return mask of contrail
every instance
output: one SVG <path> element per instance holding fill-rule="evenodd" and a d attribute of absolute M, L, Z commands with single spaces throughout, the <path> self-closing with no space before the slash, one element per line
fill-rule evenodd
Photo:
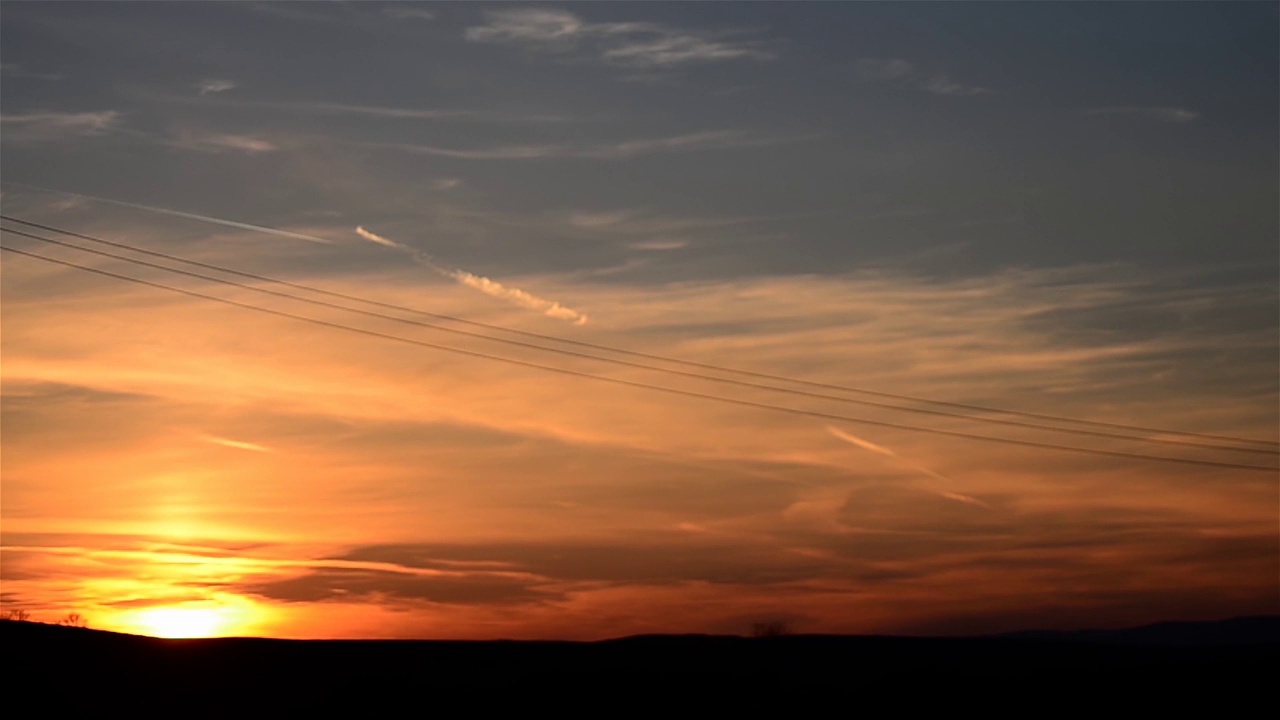
<path fill-rule="evenodd" d="M 892 458 L 912 469 L 933 478 L 949 482 L 949 478 L 926 467 L 903 457 L 890 449 L 876 444 L 841 430 L 833 426 L 827 426 L 828 432 L 835 437 L 863 449 Z M 959 493 L 933 488 L 929 488 L 930 492 L 951 500 L 991 509 L 990 505 L 976 498 Z"/>
<path fill-rule="evenodd" d="M 40 191 L 61 194 L 93 201 L 141 210 L 212 223 L 229 227 L 260 232 L 290 238 L 331 245 L 331 240 L 311 235 L 208 216 L 105 198 L 67 191 L 50 189 L 16 182 L 7 181 L 5 183 Z"/>
<path fill-rule="evenodd" d="M 538 311 L 549 317 L 568 321 L 576 325 L 582 325 L 588 323 L 588 316 L 584 313 L 564 306 L 557 302 L 539 297 L 520 289 L 508 287 L 497 281 L 462 270 L 445 268 L 436 263 L 433 258 L 413 248 L 370 231 L 358 225 L 355 230 L 358 235 L 373 243 L 398 250 L 407 254 L 420 264 L 443 276 L 484 293 L 526 308 Z"/>
<path fill-rule="evenodd" d="M 253 451 L 258 452 L 271 452 L 270 448 L 259 444 L 211 435 L 200 435 L 199 439 L 206 442 L 236 449 Z"/>
<path fill-rule="evenodd" d="M 571 322 L 576 325 L 583 325 L 588 321 L 588 317 L 579 311 L 563 306 L 559 303 L 541 298 L 516 288 L 509 288 L 496 281 L 461 270 L 454 270 L 448 274 L 459 282 L 492 296 L 500 298 L 529 309 L 540 311 L 546 316 Z"/>
<path fill-rule="evenodd" d="M 832 426 L 827 426 L 828 432 L 839 439 L 843 440 L 858 447 L 880 454 L 896 458 L 900 457 L 894 451 L 861 438 L 841 430 Z"/>
<path fill-rule="evenodd" d="M 409 248 L 389 239 L 383 237 L 365 229 L 361 226 L 357 226 L 355 230 L 358 235 L 374 243 L 403 250 L 409 250 Z"/>

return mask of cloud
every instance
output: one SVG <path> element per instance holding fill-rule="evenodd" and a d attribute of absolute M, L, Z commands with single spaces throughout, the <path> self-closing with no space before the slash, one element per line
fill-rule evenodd
<path fill-rule="evenodd" d="M 226 92 L 238 87 L 234 81 L 222 79 L 206 79 L 196 84 L 199 95 L 205 95 Z"/>
<path fill-rule="evenodd" d="M 946 74 L 935 76 L 921 86 L 933 94 L 948 96 L 968 96 L 992 94 L 993 90 L 978 86 L 966 85 L 952 81 Z"/>
<path fill-rule="evenodd" d="M 355 562 L 376 562 L 418 571 L 440 567 L 441 562 L 491 562 L 520 573 L 559 582 L 620 582 L 654 584 L 676 584 L 691 581 L 725 584 L 757 585 L 800 579 L 825 563 L 796 559 L 781 549 L 754 542 L 745 545 L 699 532 L 649 532 L 637 542 L 581 541 L 564 540 L 529 543 L 462 543 L 373 545 L 358 547 L 343 556 L 343 560 Z M 682 557 L 680 562 L 671 562 L 673 556 Z"/>
<path fill-rule="evenodd" d="M 170 146 L 186 149 L 213 152 L 217 152 L 229 150 L 251 154 L 256 154 L 276 151 L 280 149 L 275 143 L 248 135 L 182 133 L 177 140 L 167 141 Z"/>
<path fill-rule="evenodd" d="M 69 113 L 55 112 L 36 112 L 0 115 L 0 124 L 7 126 L 6 138 L 27 141 L 53 140 L 70 136 L 96 136 L 105 134 L 115 129 L 122 115 L 119 111 L 107 111 Z"/>
<path fill-rule="evenodd" d="M 881 429 L 859 438 L 964 481 L 960 489 L 937 482 L 937 495 L 886 456 L 836 440 L 810 421 L 665 396 L 378 341 L 63 272 L 46 274 L 30 260 L 5 258 L 5 497 L 40 514 L 6 519 L 6 545 L 21 532 L 155 532 L 137 543 L 174 542 L 173 536 L 290 544 L 268 549 L 149 553 L 130 561 L 69 550 L 0 566 L 41 580 L 4 586 L 28 603 L 65 602 L 105 625 L 111 617 L 94 604 L 218 589 L 251 592 L 282 620 L 263 632 L 344 636 L 378 625 L 398 634 L 605 636 L 652 630 L 714 632 L 728 619 L 783 605 L 812 618 L 813 632 L 866 632 L 938 618 L 937 597 L 950 599 L 946 614 L 1012 611 L 1047 597 L 1091 622 L 1131 603 L 1199 603 L 1199 612 L 1226 615 L 1275 605 L 1275 474 L 1252 477 L 1211 470 L 1088 459 Z M 574 282 L 567 291 L 605 319 L 591 340 L 689 360 L 943 399 L 1275 438 L 1275 283 L 1212 282 L 1138 267 L 1083 268 L 934 276 L 882 268 L 837 275 L 702 278 L 668 284 Z M 355 295 L 513 327 L 525 309 L 393 268 L 380 273 L 362 263 L 322 269 L 309 260 L 288 265 L 289 279 Z M 182 243 L 180 254 L 265 272 L 245 243 L 182 239 L 144 222 L 118 231 L 140 245 Z M 301 453 L 229 451 L 173 430 L 192 427 Z M 74 381 L 93 391 L 31 393 L 23 380 Z M 538 578 L 475 573 L 481 562 Z M 944 494 L 956 489 L 984 500 L 998 513 Z M 263 555 L 299 563 L 242 570 Z M 608 374 L 639 379 L 649 374 L 615 367 Z M 462 576 L 408 572 L 459 567 Z M 106 392 L 148 399 L 124 406 Z M 568 226 L 566 214 L 532 215 Z"/>
<path fill-rule="evenodd" d="M 757 41 L 738 41 L 646 22 L 592 23 L 565 9 L 520 8 L 485 12 L 486 24 L 466 28 L 464 35 L 468 41 L 517 45 L 532 51 L 562 53 L 580 50 L 604 63 L 631 68 L 662 69 L 689 64 L 743 60 L 768 61 L 777 56 Z"/>
<path fill-rule="evenodd" d="M 201 441 L 230 448 L 258 452 L 271 452 L 271 449 L 265 446 L 249 442 L 236 440 L 212 435 L 202 435 L 198 437 Z"/>
<path fill-rule="evenodd" d="M 634 213 L 626 211 L 595 213 L 572 213 L 568 219 L 569 224 L 576 227 L 593 229 L 613 227 L 630 219 Z"/>
<path fill-rule="evenodd" d="M 416 154 L 472 160 L 510 160 L 573 159 L 614 160 L 630 159 L 638 156 L 663 153 L 766 146 L 806 140 L 813 136 L 756 136 L 740 130 L 715 130 L 665 137 L 622 141 L 611 143 L 581 144 L 566 143 L 552 144 L 510 145 L 483 148 L 463 149 L 414 144 L 366 143 L 373 146 L 395 149 Z"/>
<path fill-rule="evenodd" d="M 606 50 L 603 54 L 604 59 L 622 65 L 645 68 L 665 67 L 694 62 L 717 62 L 740 59 L 750 59 L 763 60 L 772 59 L 773 55 L 751 45 L 730 43 L 712 40 L 693 35 L 665 34 L 655 38 L 636 41 Z"/>
<path fill-rule="evenodd" d="M 564 10 L 533 8 L 523 8 L 512 10 L 489 11 L 485 13 L 487 24 L 465 29 L 464 38 L 474 42 L 517 43 L 539 45 L 559 45 L 576 39 L 584 33 L 585 23 L 572 13 Z"/>
<path fill-rule="evenodd" d="M 715 229 L 733 228 L 746 225 L 761 224 L 802 217 L 813 217 L 813 213 L 777 215 L 698 217 L 660 216 L 637 209 L 629 210 L 571 212 L 559 222 L 576 229 L 607 232 L 628 235 L 668 235 Z"/>
<path fill-rule="evenodd" d="M 20 65 L 15 63 L 4 63 L 0 65 L 0 75 L 18 78 L 26 78 L 53 81 L 60 80 L 64 78 L 63 74 L 31 71 L 24 68 Z"/>
<path fill-rule="evenodd" d="M 588 316 L 581 312 L 564 306 L 557 302 L 544 299 L 520 289 L 508 287 L 499 282 L 459 269 L 449 269 L 441 266 L 433 258 L 413 248 L 377 234 L 358 225 L 356 229 L 357 234 L 373 243 L 405 252 L 420 264 L 443 276 L 448 277 L 463 285 L 470 287 L 491 296 L 502 299 L 522 307 L 538 311 L 549 317 L 568 321 L 575 325 L 585 325 L 588 321 Z"/>
<path fill-rule="evenodd" d="M 287 103 L 245 102 L 238 104 L 319 113 L 347 114 L 396 119 L 438 120 L 443 119 L 478 119 L 487 115 L 478 111 L 388 107 L 382 106 L 368 106 L 332 103 L 303 102 Z"/>
<path fill-rule="evenodd" d="M 451 109 L 411 108 L 304 101 L 269 101 L 223 98 L 180 96 L 160 96 L 163 100 L 171 102 L 209 104 L 228 107 L 256 108 L 298 113 L 350 115 L 396 120 L 430 120 L 434 121 L 457 120 L 498 123 L 561 123 L 576 120 L 571 116 L 552 114 L 524 114 L 479 110 Z"/>
<path fill-rule="evenodd" d="M 337 567 L 319 569 L 294 578 L 247 584 L 240 590 L 254 595 L 286 602 L 311 602 L 376 600 L 417 601 L 454 604 L 476 604 L 530 602 L 553 598 L 530 588 L 532 580 L 484 573 L 445 573 L 427 574 L 389 570 L 362 569 Z"/>
<path fill-rule="evenodd" d="M 921 89 L 938 95 L 960 97 L 993 94 L 994 90 L 988 88 L 964 84 L 953 81 L 948 74 L 933 74 L 925 79 L 926 73 L 920 70 L 911 62 L 898 58 L 862 58 L 855 62 L 855 71 L 862 80 L 870 82 L 916 82 Z"/>
<path fill-rule="evenodd" d="M 647 251 L 663 251 L 676 250 L 686 248 L 690 243 L 686 240 L 649 240 L 630 243 L 627 246 L 632 249 Z"/>
<path fill-rule="evenodd" d="M 1194 121 L 1199 117 L 1199 113 L 1188 109 L 1175 107 L 1122 106 L 1110 107 L 1089 108 L 1081 110 L 1083 114 L 1093 116 L 1133 116 L 1161 122 L 1184 123 Z"/>

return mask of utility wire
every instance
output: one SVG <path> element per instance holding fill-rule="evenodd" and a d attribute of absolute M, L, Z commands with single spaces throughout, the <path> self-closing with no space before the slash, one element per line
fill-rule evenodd
<path fill-rule="evenodd" d="M 994 437 L 941 429 L 913 426 L 764 403 L 621 379 L 437 344 L 258 306 L 82 265 L 6 246 L 0 246 L 0 250 L 99 275 L 154 288 L 284 318 L 421 347 L 625 386 L 729 404 L 833 421 L 853 423 L 1017 446 L 1120 458 L 1273 473 L 1280 468 L 1191 458 L 1162 456 L 1063 445 L 1011 438 Z"/>
<path fill-rule="evenodd" d="M 953 407 L 957 409 L 1016 416 L 1041 420 L 1050 420 L 1059 423 L 1070 423 L 1094 427 L 1130 430 L 1134 432 L 1154 433 L 1185 437 L 1196 437 L 1223 441 L 1249 443 L 1271 447 L 1280 447 L 1280 442 L 1259 439 L 1224 436 L 1217 434 L 1189 432 L 1164 428 L 1154 428 L 1102 420 L 1094 420 L 1036 413 L 1020 410 L 1010 410 L 990 406 L 966 404 L 962 402 L 953 402 L 878 391 L 870 389 L 841 386 L 829 383 L 821 383 L 803 379 L 739 369 L 658 355 L 588 342 L 553 336 L 485 323 L 449 315 L 444 315 L 401 305 L 396 305 L 318 288 L 231 269 L 194 260 L 189 260 L 158 252 L 125 245 L 100 238 L 11 217 L 0 213 L 0 218 L 71 236 L 137 251 L 146 254 L 235 275 L 264 282 L 276 283 L 327 296 L 383 307 L 392 310 L 400 310 L 450 322 L 470 325 L 495 331 L 510 333 L 545 341 L 556 342 L 608 352 L 681 365 L 756 378 L 773 380 L 806 386 L 887 398 L 926 405 Z"/>
<path fill-rule="evenodd" d="M 491 336 L 350 307 L 205 275 L 89 248 L 5 227 L 6 232 L 100 256 L 251 291 L 406 324 L 543 351 L 736 386 L 898 411 L 990 423 L 1087 436 L 1224 451 L 1274 455 L 1280 454 L 1277 450 L 1228 446 L 1167 438 L 1139 437 L 1085 429 L 1054 427 L 1013 420 L 969 416 L 923 408 L 905 407 L 870 401 L 778 387 L 633 362 Z M 123 244 L 103 241 L 111 245 L 149 254 L 162 255 Z M 183 262 L 181 258 L 164 255 L 168 260 Z M 209 266 L 221 271 L 228 271 L 217 266 Z"/>
<path fill-rule="evenodd" d="M 1129 425 L 1117 423 L 1105 423 L 1105 421 L 1072 419 L 1059 416 L 1025 413 L 1014 410 L 1002 410 L 984 406 L 960 404 L 960 402 L 952 402 L 929 400 L 925 398 L 913 397 L 873 391 L 866 389 L 853 388 L 824 383 L 811 382 L 803 379 L 789 378 L 763 373 L 755 373 L 748 370 L 740 370 L 686 360 L 680 360 L 669 357 L 649 354 L 600 345 L 588 342 L 576 341 L 535 333 L 483 323 L 447 315 L 438 314 L 405 306 L 389 304 L 385 302 L 363 299 L 359 297 L 308 286 L 304 284 L 290 282 L 257 274 L 249 273 L 219 265 L 201 262 L 138 247 L 119 242 L 115 242 L 88 235 L 29 221 L 0 214 L 0 218 L 14 222 L 77 238 L 135 252 L 185 264 L 251 279 L 262 282 L 278 284 L 282 286 L 296 288 L 303 291 L 319 293 L 323 295 L 373 306 L 385 307 L 392 309 L 443 320 L 470 325 L 496 331 L 519 334 L 526 337 L 533 337 L 539 340 L 565 343 L 569 345 L 592 348 L 595 350 L 640 357 L 646 357 L 646 359 L 662 361 L 666 363 L 689 366 L 748 377 L 760 378 L 812 387 L 831 389 L 838 391 L 861 393 L 872 396 L 893 398 L 903 401 L 917 402 L 930 405 L 952 407 L 974 411 L 1020 416 L 1079 424 L 1090 425 L 1094 427 L 1124 429 L 1142 432 L 1164 434 L 1168 436 L 1193 437 L 1212 439 L 1240 443 L 1250 443 L 1267 447 L 1265 451 L 1252 448 L 1224 446 L 1213 443 L 1202 443 L 1171 438 L 1127 436 L 1119 433 L 1073 428 L 1063 428 L 1022 421 L 993 418 L 986 418 L 982 416 L 951 413 L 943 413 L 943 411 L 923 409 L 919 407 L 907 407 L 862 400 L 854 398 L 828 395 L 821 393 L 810 392 L 792 388 L 781 388 L 726 378 L 721 378 L 695 373 L 689 373 L 669 368 L 660 368 L 656 366 L 615 359 L 611 357 L 602 357 L 581 352 L 569 351 L 554 347 L 547 347 L 524 342 L 509 340 L 507 338 L 488 336 L 489 334 L 473 333 L 426 323 L 415 322 L 402 318 L 394 318 L 388 315 L 374 314 L 344 306 L 330 304 L 326 302 L 271 291 L 238 283 L 231 283 L 252 290 L 269 294 L 318 305 L 323 305 L 367 315 L 377 316 L 397 322 L 420 325 L 422 327 L 474 337 L 478 337 L 517 346 L 534 348 L 538 350 L 602 361 L 608 363 L 630 366 L 662 373 L 674 374 L 717 382 L 758 389 L 767 389 L 774 392 L 780 392 L 838 402 L 847 402 L 847 404 L 879 407 L 883 409 L 904 411 L 904 413 L 911 413 L 933 415 L 997 424 L 1056 432 L 1075 434 L 1082 436 L 1124 439 L 1127 441 L 1157 443 L 1157 445 L 1172 445 L 1207 448 L 1207 450 L 1223 450 L 1243 452 L 1258 452 L 1258 454 L 1280 454 L 1280 451 L 1274 450 L 1280 443 L 1265 441 L 1258 439 L 1218 436 L 1214 434 L 1182 432 L 1175 430 L 1156 428 L 1145 428 L 1138 425 Z M 231 282 L 218 278 L 210 278 L 203 275 L 184 272 L 180 270 L 160 265 L 149 264 L 144 261 L 131 259 L 116 255 L 106 254 L 61 242 L 10 229 L 11 232 L 46 242 L 52 242 L 85 251 L 133 263 L 151 266 L 176 273 L 185 274 L 215 282 Z"/>

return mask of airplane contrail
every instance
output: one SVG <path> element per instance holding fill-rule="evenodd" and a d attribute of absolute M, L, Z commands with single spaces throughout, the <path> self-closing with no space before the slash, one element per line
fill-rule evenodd
<path fill-rule="evenodd" d="M 45 192 L 56 193 L 98 202 L 211 223 L 241 229 L 255 231 L 290 238 L 331 245 L 331 240 L 311 235 L 269 227 L 240 222 L 209 216 L 89 195 L 62 190 L 58 190 L 9 181 L 4 181 L 8 184 Z"/>
<path fill-rule="evenodd" d="M 951 482 L 949 478 L 907 458 L 888 448 L 874 443 L 832 426 L 827 426 L 828 432 L 834 437 L 863 449 L 892 458 L 911 469 L 936 479 Z M 934 488 L 929 488 L 929 492 L 951 500 L 982 507 L 992 509 L 990 505 L 974 497 L 960 493 Z"/>
<path fill-rule="evenodd" d="M 429 256 L 411 247 L 372 232 L 361 226 L 357 226 L 355 232 L 364 239 L 376 244 L 398 250 L 407 254 L 420 264 L 443 276 L 484 293 L 526 308 L 538 311 L 549 317 L 568 321 L 576 325 L 582 325 L 588 323 L 588 316 L 584 313 L 564 306 L 557 302 L 542 298 L 517 288 L 508 287 L 497 281 L 459 269 L 450 269 L 440 266 Z"/>

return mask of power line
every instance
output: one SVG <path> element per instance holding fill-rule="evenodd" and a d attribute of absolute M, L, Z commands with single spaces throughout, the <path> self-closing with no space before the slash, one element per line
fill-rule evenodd
<path fill-rule="evenodd" d="M 1 218 L 79 238 L 134 250 L 147 254 L 256 280 L 284 285 L 324 295 L 467 325 L 591 349 L 743 376 L 929 405 L 1097 427 L 1261 445 L 1272 447 L 1280 446 L 1280 442 L 1253 439 L 1060 416 L 931 399 L 806 380 L 679 359 L 499 326 L 481 322 L 363 298 L 159 253 L 0 214 Z"/>
<path fill-rule="evenodd" d="M 251 291 L 391 321 L 553 353 L 736 386 L 885 409 L 958 419 L 979 421 L 1046 431 L 1113 439 L 1223 451 L 1276 455 L 1280 453 L 1269 449 L 1236 447 L 1167 438 L 1138 437 L 1085 429 L 1055 427 L 1004 419 L 977 417 L 921 408 L 904 407 L 864 400 L 828 395 L 790 388 L 783 388 L 661 367 L 506 339 L 345 306 L 183 270 L 81 246 L 5 227 L 6 232 L 100 256 Z M 109 241 L 100 241 L 107 244 L 149 254 L 160 255 L 172 261 L 184 262 L 184 259 Z M 221 271 L 228 270 L 217 266 L 208 266 Z M 207 265 L 193 261 L 186 261 L 192 264 Z"/>
<path fill-rule="evenodd" d="M 197 261 L 0 214 L 0 218 L 25 225 L 188 265 L 346 300 L 539 339 L 703 369 L 782 382 L 949 407 L 1144 432 L 1211 439 L 1268 446 L 1264 449 L 1227 446 L 1163 437 L 1144 437 L 1094 430 L 1049 426 L 1041 424 L 902 406 L 712 376 L 528 343 L 375 313 L 180 270 L 82 247 L 12 229 L 7 231 L 38 240 L 210 281 L 230 284 L 250 290 L 408 324 L 539 350 L 737 386 L 891 410 L 1086 436 L 1207 449 L 1278 455 L 1275 442 L 1067 418 L 897 395 L 728 368 L 518 330 L 363 298 Z"/>
<path fill-rule="evenodd" d="M 107 271 L 41 255 L 7 246 L 0 246 L 0 250 L 107 277 L 288 319 L 422 347 L 630 387 L 735 405 L 833 421 L 853 423 L 1017 446 L 1120 458 L 1273 473 L 1280 468 L 1191 458 L 1160 456 L 1092 448 L 1086 448 L 1010 438 L 994 437 L 941 429 L 905 425 L 739 399 L 604 376 L 458 348 L 450 347 L 263 307 Z"/>

